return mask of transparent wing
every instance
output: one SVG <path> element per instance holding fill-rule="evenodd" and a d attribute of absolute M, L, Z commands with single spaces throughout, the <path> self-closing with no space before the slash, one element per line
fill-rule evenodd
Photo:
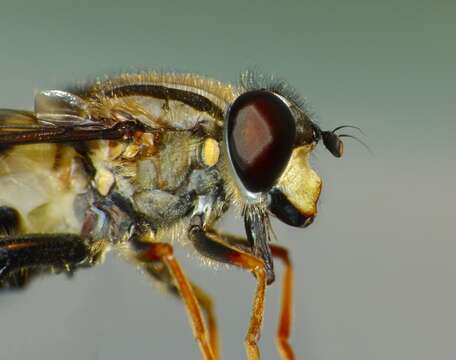
<path fill-rule="evenodd" d="M 58 90 L 49 90 L 38 93 L 35 97 L 35 112 L 7 109 L 0 109 L 0 128 L 4 130 L 13 129 L 29 129 L 62 126 L 78 127 L 89 125 L 94 126 L 99 124 L 91 119 L 86 101 L 79 97 L 71 93 Z"/>
<path fill-rule="evenodd" d="M 94 121 L 90 118 L 90 114 L 88 110 L 88 105 L 85 100 L 71 93 L 59 90 L 49 90 L 38 93 L 35 97 L 35 113 L 38 120 L 43 123 L 60 126 L 67 125 L 87 125 L 94 124 Z"/>
<path fill-rule="evenodd" d="M 0 109 L 0 145 L 15 145 L 37 143 L 58 143 L 102 139 L 119 139 L 126 136 L 130 136 L 137 131 L 146 131 L 141 123 L 133 120 L 118 122 L 112 125 L 110 121 L 103 121 L 99 119 L 91 119 L 87 104 L 82 98 L 70 93 L 58 90 L 50 90 L 39 93 L 35 98 L 35 112 L 7 109 Z"/>

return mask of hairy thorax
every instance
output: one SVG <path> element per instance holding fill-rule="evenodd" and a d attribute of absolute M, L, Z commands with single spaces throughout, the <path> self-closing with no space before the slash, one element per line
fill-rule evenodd
<path fill-rule="evenodd" d="M 72 90 L 84 103 L 82 116 L 113 124 L 134 119 L 148 128 L 147 132 L 138 131 L 128 138 L 112 140 L 100 140 L 63 144 L 38 144 L 18 146 L 7 149 L 0 154 L 0 204 L 16 209 L 21 217 L 21 233 L 76 233 L 94 241 L 105 240 L 113 243 L 126 242 L 134 232 L 148 233 L 151 238 L 160 237 L 160 241 L 169 241 L 173 230 L 184 224 L 195 209 L 208 208 L 208 218 L 217 219 L 222 214 L 225 194 L 219 162 L 223 120 L 217 110 L 234 95 L 231 88 L 210 81 L 198 91 L 205 91 L 203 95 L 218 101 L 218 107 L 213 110 L 197 97 L 190 99 L 180 96 L 195 83 L 202 80 L 179 76 L 164 78 L 150 74 L 142 76 L 123 77 L 96 83 L 88 87 Z M 143 88 L 151 84 L 158 93 L 141 95 Z M 166 91 L 175 91 L 172 101 L 167 95 Z M 159 84 L 166 82 L 166 89 L 161 92 Z"/>

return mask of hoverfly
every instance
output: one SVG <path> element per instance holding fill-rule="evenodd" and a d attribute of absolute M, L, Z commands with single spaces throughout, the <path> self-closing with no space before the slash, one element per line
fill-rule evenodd
<path fill-rule="evenodd" d="M 270 215 L 292 226 L 305 227 L 311 224 L 316 214 L 322 181 L 309 164 L 309 157 L 320 140 L 333 155 L 340 157 L 343 151 L 342 134 L 322 130 L 312 121 L 301 100 L 285 83 L 273 81 L 248 71 L 241 76 L 240 86 L 232 86 L 192 74 L 158 73 L 125 74 L 69 89 L 44 91 L 36 94 L 34 111 L 0 109 L 0 286 L 4 288 L 22 288 L 37 275 L 48 272 L 72 271 L 101 263 L 106 253 L 113 248 L 152 277 L 163 283 L 184 302 L 194 334 L 204 359 L 220 358 L 216 325 L 209 298 L 188 279 L 173 253 L 173 240 L 189 242 L 199 254 L 212 261 L 229 264 L 253 273 L 256 280 L 256 289 L 245 343 L 248 360 L 259 359 L 258 341 L 262 323 L 266 287 L 274 281 L 273 257 L 285 263 L 282 293 L 283 298 L 278 336 L 278 347 L 283 359 L 294 359 L 294 354 L 288 342 L 291 324 L 292 290 L 292 268 L 287 249 L 271 243 Z M 246 237 L 233 236 L 216 230 L 215 224 L 231 206 L 243 217 Z M 201 308 L 206 312 L 206 325 Z"/>

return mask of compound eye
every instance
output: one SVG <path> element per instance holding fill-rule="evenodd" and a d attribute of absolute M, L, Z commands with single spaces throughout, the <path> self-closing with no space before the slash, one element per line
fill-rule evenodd
<path fill-rule="evenodd" d="M 236 99 L 230 108 L 227 118 L 227 141 L 230 157 L 237 174 L 247 190 L 255 193 L 269 190 L 284 170 L 291 155 L 295 140 L 296 133 L 295 120 L 289 107 L 281 97 L 271 92 L 263 90 L 256 90 L 244 93 Z"/>

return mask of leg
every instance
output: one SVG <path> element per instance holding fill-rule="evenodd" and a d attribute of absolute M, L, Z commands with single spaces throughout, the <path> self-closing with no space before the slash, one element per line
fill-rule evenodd
<path fill-rule="evenodd" d="M 215 359 L 208 339 L 204 322 L 196 296 L 191 285 L 178 262 L 174 256 L 172 246 L 165 243 L 155 243 L 150 245 L 149 249 L 144 253 L 143 261 L 146 260 L 154 262 L 159 261 L 165 264 L 175 282 L 181 296 L 185 304 L 193 330 L 194 335 L 197 340 L 205 360 L 211 360 Z"/>
<path fill-rule="evenodd" d="M 13 290 L 21 290 L 26 288 L 33 278 L 37 276 L 43 272 L 35 269 L 21 269 L 21 270 L 3 277 L 1 278 L 0 283 L 0 290 L 6 290 L 4 289 Z"/>
<path fill-rule="evenodd" d="M 213 303 L 211 297 L 204 292 L 201 288 L 192 283 L 192 287 L 194 291 L 196 297 L 200 305 L 206 313 L 207 321 L 209 336 L 209 340 L 215 359 L 220 359 L 220 349 L 219 342 L 218 329 L 215 314 L 214 316 Z"/>
<path fill-rule="evenodd" d="M 282 359 L 285 360 L 291 360 L 295 359 L 294 353 L 288 341 L 291 333 L 292 313 L 293 289 L 293 274 L 292 265 L 289 257 L 288 250 L 277 245 L 271 245 L 271 249 L 273 257 L 277 257 L 281 259 L 284 265 L 284 276 L 282 288 L 282 292 L 280 316 L 279 325 L 277 333 L 277 346 Z"/>
<path fill-rule="evenodd" d="M 28 283 L 31 277 L 51 268 L 56 270 L 67 269 L 71 269 L 89 257 L 90 250 L 81 237 L 74 234 L 19 234 L 21 230 L 21 221 L 19 213 L 13 208 L 5 206 L 0 206 L 0 287 L 22 288 Z"/>
<path fill-rule="evenodd" d="M 219 340 L 217 324 L 213 308 L 213 303 L 211 297 L 203 290 L 193 283 L 191 283 L 191 286 L 198 302 L 206 315 L 207 324 L 209 335 L 209 342 L 215 359 L 220 359 L 219 348 Z M 157 264 L 146 262 L 141 262 L 140 264 L 148 274 L 161 283 L 166 285 L 166 290 L 173 295 L 180 297 L 179 291 L 168 268 L 165 266 L 156 266 L 159 265 L 164 265 L 163 263 Z"/>
<path fill-rule="evenodd" d="M 206 232 L 200 227 L 196 225 L 190 229 L 189 236 L 197 251 L 204 255 L 217 261 L 231 264 L 253 272 L 257 281 L 257 285 L 250 322 L 245 341 L 247 356 L 249 360 L 255 360 L 260 359 L 260 355 L 257 343 L 259 339 L 263 319 L 265 290 L 266 286 L 266 274 L 263 261 L 251 255 L 230 247 L 222 243 L 223 239 L 218 235 L 212 232 Z"/>
<path fill-rule="evenodd" d="M 284 265 L 284 270 L 282 290 L 281 305 L 279 324 L 277 334 L 277 344 L 280 355 L 283 360 L 291 360 L 295 359 L 294 353 L 288 341 L 291 333 L 292 317 L 293 285 L 293 271 L 291 261 L 289 257 L 288 250 L 278 245 L 270 244 L 272 256 L 281 259 Z M 251 253 L 251 248 L 246 239 L 226 234 L 220 234 L 219 236 L 229 245 L 239 249 L 244 252 Z"/>
<path fill-rule="evenodd" d="M 79 236 L 72 234 L 27 234 L 23 235 L 0 237 L 0 282 L 2 286 L 13 287 L 22 287 L 26 285 L 29 280 L 30 276 L 48 270 L 70 270 L 88 259 L 90 254 L 90 250 Z"/>

